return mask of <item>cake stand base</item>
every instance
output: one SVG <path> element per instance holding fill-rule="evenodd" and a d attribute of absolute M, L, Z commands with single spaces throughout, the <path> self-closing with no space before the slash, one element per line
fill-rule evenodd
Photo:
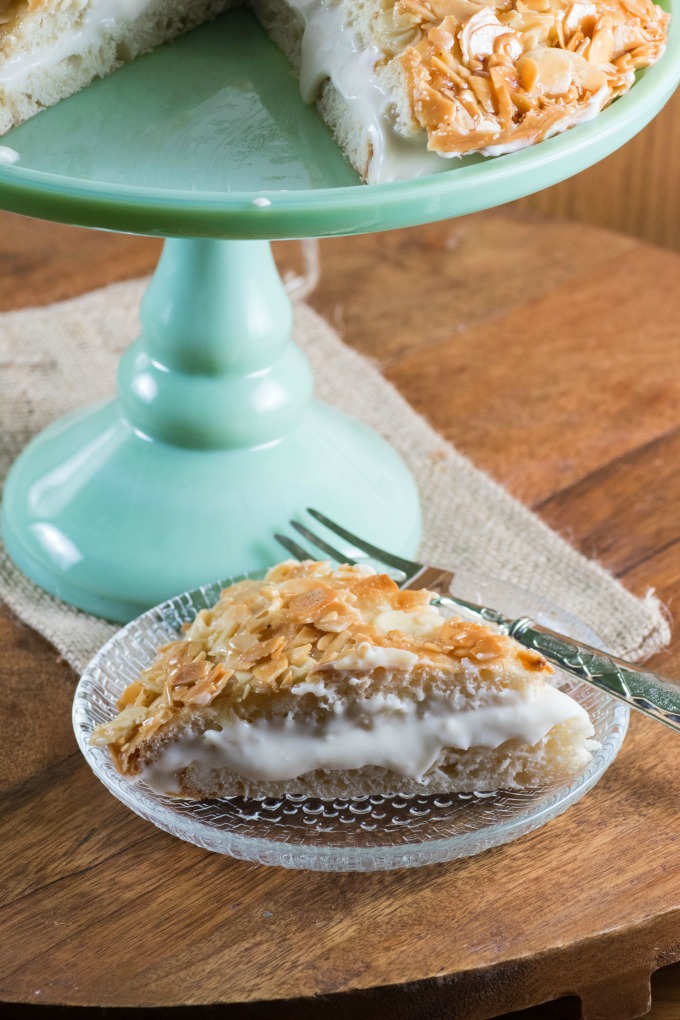
<path fill-rule="evenodd" d="M 311 398 L 311 377 L 305 356 L 290 341 L 291 308 L 266 242 L 170 240 L 142 304 L 143 335 L 125 354 L 119 372 L 117 401 L 75 412 L 44 431 L 23 452 L 9 472 L 3 500 L 3 536 L 10 556 L 29 577 L 56 596 L 94 614 L 123 623 L 171 595 L 219 578 L 264 568 L 284 557 L 273 533 L 289 531 L 290 518 L 304 519 L 305 507 L 314 506 L 377 544 L 407 555 L 415 554 L 421 530 L 416 486 L 399 457 L 384 440 L 366 426 Z"/>
<path fill-rule="evenodd" d="M 126 621 L 171 595 L 215 579 L 266 567 L 286 555 L 273 537 L 275 531 L 290 533 L 289 518 L 303 520 L 306 506 L 315 506 L 376 543 L 412 555 L 419 540 L 419 508 L 414 482 L 393 450 L 369 428 L 316 401 L 300 427 L 279 443 L 248 450 L 196 451 L 148 441 L 132 429 L 115 403 L 64 418 L 35 439 L 16 462 L 8 479 L 4 503 L 4 538 L 10 556 L 27 575 L 54 595 L 82 609 L 118 622 Z"/>

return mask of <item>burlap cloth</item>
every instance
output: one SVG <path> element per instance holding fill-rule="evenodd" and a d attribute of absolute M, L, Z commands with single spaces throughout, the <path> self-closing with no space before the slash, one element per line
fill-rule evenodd
<path fill-rule="evenodd" d="M 615 653 L 638 659 L 661 648 L 670 639 L 669 627 L 662 606 L 652 592 L 638 600 L 597 564 L 587 560 L 436 434 L 369 362 L 345 346 L 328 324 L 303 303 L 296 302 L 295 339 L 308 355 L 316 375 L 317 396 L 366 422 L 390 440 L 416 477 L 425 517 L 421 556 L 433 562 L 478 569 L 528 588 L 586 620 Z M 146 281 L 121 283 L 53 306 L 0 314 L 0 419 L 2 426 L 0 476 L 3 480 L 11 462 L 34 434 L 73 408 L 114 394 L 117 362 L 123 349 L 138 333 L 138 307 Z M 66 606 L 32 584 L 13 566 L 2 548 L 0 552 L 0 596 L 20 618 L 45 636 L 78 672 L 117 627 Z"/>

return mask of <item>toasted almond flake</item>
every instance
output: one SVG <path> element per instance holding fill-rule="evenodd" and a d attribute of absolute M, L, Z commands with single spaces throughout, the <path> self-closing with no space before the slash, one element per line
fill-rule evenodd
<path fill-rule="evenodd" d="M 604 25 L 596 31 L 591 40 L 589 45 L 585 48 L 584 52 L 589 62 L 598 65 L 607 64 L 611 61 L 614 50 L 614 37 L 612 29 L 609 25 Z"/>
<path fill-rule="evenodd" d="M 568 6 L 564 16 L 560 23 L 568 39 L 575 31 L 591 32 L 598 14 L 596 3 L 586 3 L 576 2 Z"/>
<path fill-rule="evenodd" d="M 539 71 L 537 62 L 532 56 L 523 56 L 518 62 L 517 67 L 519 83 L 526 92 L 532 92 L 537 82 Z"/>
<path fill-rule="evenodd" d="M 313 646 L 310 642 L 306 644 L 297 646 L 290 652 L 290 661 L 293 666 L 302 666 L 309 657 Z"/>
<path fill-rule="evenodd" d="M 269 639 L 256 641 L 242 652 L 237 661 L 237 666 L 240 668 L 248 667 L 259 661 L 268 657 L 275 657 L 285 647 L 286 643 L 285 638 L 281 635 L 277 635 Z"/>
<path fill-rule="evenodd" d="M 479 104 L 486 113 L 494 113 L 494 106 L 491 94 L 491 91 L 488 79 L 482 78 L 475 74 L 470 80 L 470 87 L 474 94 Z"/>
<path fill-rule="evenodd" d="M 510 90 L 511 88 L 506 75 L 501 68 L 495 67 L 491 69 L 491 80 L 497 114 L 501 120 L 511 121 L 513 117 L 513 107 Z"/>
<path fill-rule="evenodd" d="M 457 74 L 452 60 L 446 61 L 439 55 L 435 53 L 431 58 L 431 65 L 433 69 L 438 71 L 447 78 L 449 78 L 459 86 L 463 86 L 463 79 Z"/>
<path fill-rule="evenodd" d="M 432 45 L 438 49 L 442 54 L 445 53 L 453 61 L 453 56 L 449 52 L 453 47 L 455 42 L 455 38 L 453 33 L 445 28 L 438 26 L 430 30 L 428 34 L 428 38 Z"/>
<path fill-rule="evenodd" d="M 143 685 L 138 681 L 131 684 L 124 690 L 117 703 L 118 710 L 121 710 L 131 704 L 135 704 L 140 695 L 143 695 L 144 689 Z"/>

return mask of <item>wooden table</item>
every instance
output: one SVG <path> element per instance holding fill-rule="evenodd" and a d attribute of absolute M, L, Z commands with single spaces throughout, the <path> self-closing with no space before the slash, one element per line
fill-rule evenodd
<path fill-rule="evenodd" d="M 636 717 L 619 759 L 588 798 L 538 832 L 471 860 L 405 872 L 330 876 L 268 869 L 203 852 L 154 829 L 114 800 L 91 774 L 76 749 L 69 717 L 75 677 L 49 646 L 9 614 L 0 610 L 1 796 L 0 1002 L 139 1007 L 231 1003 L 227 1017 L 373 1017 L 478 1020 L 568 995 L 581 995 L 588 1020 L 626 1020 L 645 1011 L 651 970 L 680 959 L 680 814 L 677 809 L 680 740 L 657 724 Z M 680 256 L 589 227 L 546 222 L 507 210 L 415 230 L 322 242 L 322 280 L 311 300 L 352 346 L 378 360 L 386 374 L 435 427 L 582 550 L 607 565 L 638 594 L 654 586 L 670 608 L 680 592 L 680 344 Z M 44 303 L 150 270 L 159 250 L 155 241 L 86 232 L 0 215 L 0 308 Z M 680 638 L 652 664 L 680 677 Z M 573 1002 L 530 1011 L 525 1017 L 576 1016 Z M 670 976 L 659 1008 L 677 998 L 678 978 Z M 276 249 L 285 264 L 297 254 L 293 245 Z"/>

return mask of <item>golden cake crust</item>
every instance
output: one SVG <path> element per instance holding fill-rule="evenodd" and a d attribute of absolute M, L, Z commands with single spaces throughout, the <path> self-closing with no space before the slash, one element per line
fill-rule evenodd
<path fill-rule="evenodd" d="M 444 680 L 448 687 L 463 686 L 469 673 L 485 672 L 487 681 L 497 685 L 530 683 L 535 675 L 553 672 L 544 658 L 485 626 L 453 618 L 443 621 L 429 605 L 435 594 L 425 590 L 401 590 L 392 579 L 357 566 L 341 566 L 334 572 L 329 563 L 289 561 L 271 569 L 263 580 L 243 580 L 224 590 L 216 606 L 202 611 L 188 628 L 184 639 L 162 646 L 152 664 L 123 693 L 118 704 L 120 715 L 96 728 L 92 740 L 97 745 L 109 745 L 121 771 L 136 772 L 140 747 L 163 728 L 192 713 L 213 707 L 218 714 L 265 710 L 278 700 L 285 701 L 294 686 L 318 681 L 341 687 L 350 675 L 363 672 L 358 658 L 369 648 L 411 653 L 414 661 L 408 669 L 411 684 L 422 687 Z M 366 684 L 382 690 L 388 686 L 392 670 L 380 667 L 366 670 Z M 389 627 L 390 620 L 420 613 L 418 634 Z M 493 666 L 504 666 L 492 676 Z"/>

